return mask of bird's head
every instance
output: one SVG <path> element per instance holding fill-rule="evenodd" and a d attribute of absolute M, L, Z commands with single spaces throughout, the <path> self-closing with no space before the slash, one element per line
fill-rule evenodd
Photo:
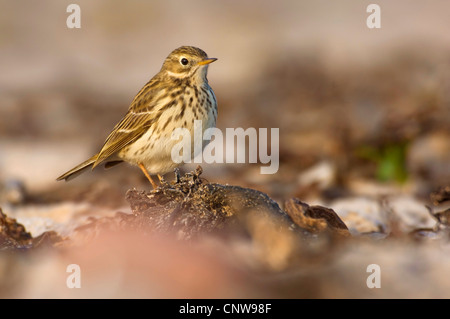
<path fill-rule="evenodd" d="M 207 54 L 202 50 L 198 48 L 190 46 L 183 46 L 172 51 L 164 61 L 161 71 L 170 77 L 181 78 L 191 78 L 195 81 L 201 82 L 206 80 L 207 70 L 209 64 L 217 60 L 216 58 L 208 58 Z"/>

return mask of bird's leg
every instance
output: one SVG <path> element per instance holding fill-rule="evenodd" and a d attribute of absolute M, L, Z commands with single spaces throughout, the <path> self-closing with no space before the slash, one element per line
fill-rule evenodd
<path fill-rule="evenodd" d="M 150 182 L 152 184 L 153 188 L 154 189 L 158 188 L 158 186 L 153 180 L 146 169 L 142 163 L 139 163 L 138 165 L 141 170 L 142 170 L 144 174 Z"/>
<path fill-rule="evenodd" d="M 164 186 L 170 186 L 169 183 L 166 182 L 164 178 L 164 177 L 159 174 L 157 174 L 159 180 L 161 185 Z"/>

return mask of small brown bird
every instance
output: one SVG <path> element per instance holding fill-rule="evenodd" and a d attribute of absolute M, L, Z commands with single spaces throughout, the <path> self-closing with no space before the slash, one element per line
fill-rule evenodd
<path fill-rule="evenodd" d="M 172 51 L 165 60 L 159 73 L 154 76 L 136 95 L 123 119 L 117 124 L 107 138 L 99 153 L 57 178 L 57 180 L 69 180 L 77 176 L 89 167 L 94 168 L 104 162 L 106 169 L 124 161 L 138 166 L 149 180 L 154 188 L 158 187 L 150 175 L 157 175 L 160 180 L 162 175 L 172 170 L 181 164 L 172 161 L 171 154 L 172 147 L 179 141 L 171 139 L 172 132 L 177 128 L 187 128 L 191 134 L 191 144 L 194 145 L 193 137 L 194 120 L 201 120 L 203 133 L 207 128 L 215 127 L 217 115 L 217 101 L 213 91 L 208 82 L 207 77 L 208 65 L 218 59 L 209 58 L 203 50 L 190 46 L 183 46 Z M 191 159 L 194 155 L 194 147 L 190 147 L 192 151 Z"/>

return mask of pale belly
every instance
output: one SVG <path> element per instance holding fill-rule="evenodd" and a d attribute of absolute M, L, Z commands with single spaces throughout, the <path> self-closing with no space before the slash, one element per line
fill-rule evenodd
<path fill-rule="evenodd" d="M 189 132 L 191 145 L 190 149 L 191 153 L 189 157 L 190 159 L 199 154 L 195 154 L 194 139 L 194 115 L 192 109 L 187 109 L 183 118 L 177 121 L 174 120 L 169 122 L 170 123 L 164 131 L 160 130 L 158 133 L 158 128 L 153 126 L 143 135 L 137 140 L 120 151 L 118 157 L 132 164 L 137 165 L 141 163 L 145 166 L 148 172 L 152 175 L 158 174 L 162 175 L 172 171 L 177 167 L 184 163 L 175 162 L 172 158 L 172 150 L 181 140 L 172 139 L 172 132 L 177 128 L 186 128 Z M 197 113 L 196 119 L 201 121 L 202 125 L 198 127 L 197 134 L 201 129 L 201 139 L 205 130 L 216 126 L 216 113 L 211 108 L 201 113 Z M 165 112 L 168 114 L 162 114 L 159 122 L 164 123 L 173 115 L 169 112 Z M 208 141 L 202 141 L 202 149 L 206 146 Z"/>

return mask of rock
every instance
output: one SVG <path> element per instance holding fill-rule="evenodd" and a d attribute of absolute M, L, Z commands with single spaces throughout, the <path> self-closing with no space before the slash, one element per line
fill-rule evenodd
<path fill-rule="evenodd" d="M 27 249 L 40 247 L 46 245 L 52 246 L 54 244 L 62 241 L 62 239 L 59 235 L 52 231 L 44 233 L 37 237 L 33 238 L 29 232 L 27 232 L 24 226 L 16 221 L 15 219 L 7 217 L 0 208 L 0 250 L 8 250 Z"/>
<path fill-rule="evenodd" d="M 304 187 L 313 185 L 317 185 L 320 189 L 324 189 L 331 186 L 335 183 L 336 179 L 336 168 L 334 164 L 327 161 L 323 161 L 302 172 L 298 177 L 298 182 L 300 186 Z"/>
<path fill-rule="evenodd" d="M 447 206 L 450 204 L 450 186 L 444 186 L 446 187 L 441 187 L 438 191 L 434 192 L 430 195 L 432 201 L 434 205 L 438 207 L 438 211 L 433 213 L 433 209 L 430 208 L 431 214 L 437 221 L 441 225 L 443 225 L 447 227 L 450 226 L 450 207 Z M 440 207 L 445 205 L 448 207 Z"/>
<path fill-rule="evenodd" d="M 421 228 L 433 228 L 436 224 L 436 220 L 432 217 L 424 203 L 413 198 L 409 196 L 398 196 L 394 198 L 390 198 L 386 199 L 385 203 L 388 207 L 387 214 L 395 214 L 395 218 L 397 219 L 398 225 L 400 229 L 398 229 L 404 233 L 408 233 L 416 229 Z"/>
<path fill-rule="evenodd" d="M 450 186 L 445 186 L 447 187 L 442 187 L 437 191 L 432 193 L 430 196 L 432 200 L 434 205 L 438 205 L 446 202 L 450 202 Z"/>
<path fill-rule="evenodd" d="M 176 182 L 171 184 L 166 183 L 159 188 L 149 193 L 143 191 L 131 190 L 127 192 L 126 198 L 129 202 L 135 218 L 134 225 L 140 228 L 149 226 L 159 231 L 168 232 L 175 231 L 180 239 L 189 239 L 201 233 L 207 233 L 225 228 L 233 227 L 246 231 L 247 227 L 245 223 L 247 222 L 245 215 L 249 212 L 257 212 L 260 217 L 273 217 L 274 226 L 278 223 L 290 224 L 292 229 L 297 229 L 288 216 L 275 201 L 265 194 L 256 190 L 237 186 L 224 185 L 212 183 L 206 183 L 200 178 L 201 168 L 198 168 L 195 172 L 186 174 L 183 178 L 177 177 Z M 128 218 L 128 223 L 132 220 Z"/>
<path fill-rule="evenodd" d="M 356 198 L 346 198 L 333 201 L 330 205 L 334 210 L 343 220 L 352 234 L 356 234 L 376 232 L 381 232 L 385 229 L 386 225 L 382 209 L 379 202 L 376 200 L 368 198 L 354 197 Z"/>
<path fill-rule="evenodd" d="M 332 209 L 320 206 L 310 206 L 295 198 L 288 200 L 285 204 L 285 208 L 287 213 L 296 224 L 302 228 L 307 230 L 312 233 L 316 234 L 328 231 L 345 236 L 351 236 L 346 225 Z"/>
<path fill-rule="evenodd" d="M 448 227 L 450 226 L 450 208 L 443 211 L 440 211 L 433 214 L 433 216 L 437 219 L 438 223 Z"/>
<path fill-rule="evenodd" d="M 352 234 L 375 233 L 389 234 L 394 233 L 397 235 L 409 233 L 417 229 L 427 228 L 431 229 L 436 226 L 436 222 L 424 203 L 410 196 L 404 195 L 400 196 L 383 197 L 376 199 L 355 197 L 337 200 L 331 203 L 331 205 L 349 228 Z"/>
<path fill-rule="evenodd" d="M 13 249 L 28 248 L 31 244 L 32 238 L 31 234 L 26 231 L 23 225 L 19 223 L 14 219 L 8 217 L 0 210 L 0 250 Z"/>

